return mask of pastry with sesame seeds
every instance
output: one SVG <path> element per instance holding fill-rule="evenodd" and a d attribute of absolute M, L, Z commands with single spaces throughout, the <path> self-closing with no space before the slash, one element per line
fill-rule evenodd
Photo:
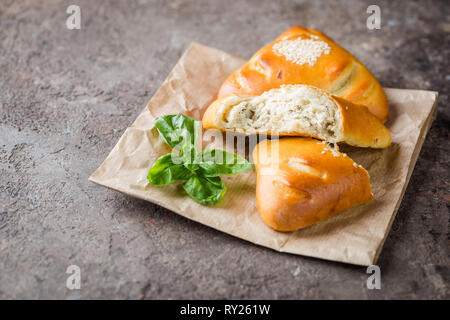
<path fill-rule="evenodd" d="M 262 48 L 242 67 L 230 75 L 221 86 L 218 94 L 218 98 L 231 94 L 241 94 L 258 95 L 272 88 L 278 88 L 284 84 L 307 84 L 323 89 L 338 97 L 346 99 L 353 103 L 366 106 L 368 110 L 383 122 L 388 118 L 389 106 L 386 95 L 381 85 L 369 70 L 357 59 L 350 53 L 320 31 L 296 26 L 285 31 L 273 42 Z"/>

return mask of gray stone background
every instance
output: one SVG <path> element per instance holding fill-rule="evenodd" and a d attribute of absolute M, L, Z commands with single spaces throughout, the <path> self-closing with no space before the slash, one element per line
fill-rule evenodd
<path fill-rule="evenodd" d="M 47 298 L 70 299 L 109 298 L 156 299 L 197 298 L 360 298 L 377 299 L 400 298 L 450 298 L 449 231 L 450 180 L 449 159 L 450 10 L 449 1 L 191 1 L 179 0 L 157 1 L 34 1 L 0 0 L 0 298 Z M 91 184 L 87 178 L 99 165 L 161 84 L 190 42 L 196 41 L 246 58 L 287 28 L 298 24 L 323 30 L 366 64 L 386 87 L 436 90 L 440 93 L 437 118 L 429 132 L 396 219 L 379 260 L 382 273 L 382 290 L 367 290 L 365 268 L 275 252 L 227 235 L 183 218 L 158 206 Z M 69 291 L 66 287 L 66 269 L 71 263 L 81 267 L 81 290 Z M 81 6 L 81 30 L 68 30 L 66 9 L 71 3 Z M 381 7 L 381 30 L 368 30 L 366 9 L 372 3 Z"/>

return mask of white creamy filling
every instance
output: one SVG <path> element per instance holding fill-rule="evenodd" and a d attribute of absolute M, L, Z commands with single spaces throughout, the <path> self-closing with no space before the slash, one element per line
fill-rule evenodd
<path fill-rule="evenodd" d="M 286 85 L 278 89 L 274 89 L 267 91 L 261 95 L 235 105 L 225 111 L 225 105 L 221 112 L 222 125 L 226 128 L 244 132 L 249 134 L 253 134 L 265 132 L 277 133 L 278 132 L 300 132 L 326 139 L 331 142 L 335 142 L 339 141 L 341 132 L 340 127 L 340 114 L 334 102 L 325 95 L 307 86 L 297 85 Z"/>

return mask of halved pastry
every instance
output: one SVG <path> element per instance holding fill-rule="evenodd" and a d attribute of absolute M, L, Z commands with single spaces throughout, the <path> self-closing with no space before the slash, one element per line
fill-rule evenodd
<path fill-rule="evenodd" d="M 284 85 L 279 88 L 269 90 L 258 96 L 242 95 L 228 95 L 213 102 L 205 112 L 202 122 L 205 129 L 217 129 L 223 131 L 232 131 L 247 134 L 261 134 L 287 136 L 297 136 L 312 137 L 334 143 L 344 142 L 350 145 L 362 147 L 383 148 L 388 147 L 391 142 L 390 132 L 366 107 L 354 104 L 341 98 L 333 96 L 325 91 L 311 86 L 303 85 Z"/>
<path fill-rule="evenodd" d="M 279 140 L 264 140 L 256 146 L 253 152 L 253 158 L 257 172 L 256 199 L 258 210 L 263 221 L 270 227 L 278 231 L 294 231 L 311 225 L 350 208 L 364 203 L 373 199 L 368 172 L 347 156 L 329 147 L 327 143 L 308 138 L 283 138 Z"/>

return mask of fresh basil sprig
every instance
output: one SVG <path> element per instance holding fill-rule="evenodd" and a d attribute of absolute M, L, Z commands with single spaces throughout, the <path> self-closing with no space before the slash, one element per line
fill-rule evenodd
<path fill-rule="evenodd" d="M 181 115 L 168 115 L 160 117 L 156 120 L 155 125 L 161 136 L 168 145 L 179 153 L 170 153 L 163 156 L 158 159 L 149 171 L 147 178 L 150 183 L 154 185 L 161 186 L 169 184 L 176 181 L 184 180 L 183 188 L 193 199 L 202 204 L 209 205 L 217 203 L 226 193 L 226 187 L 220 177 L 222 175 L 233 175 L 253 168 L 252 164 L 236 154 L 227 152 L 223 150 L 212 149 L 197 152 L 196 148 L 199 138 L 200 122 L 192 118 Z"/>

